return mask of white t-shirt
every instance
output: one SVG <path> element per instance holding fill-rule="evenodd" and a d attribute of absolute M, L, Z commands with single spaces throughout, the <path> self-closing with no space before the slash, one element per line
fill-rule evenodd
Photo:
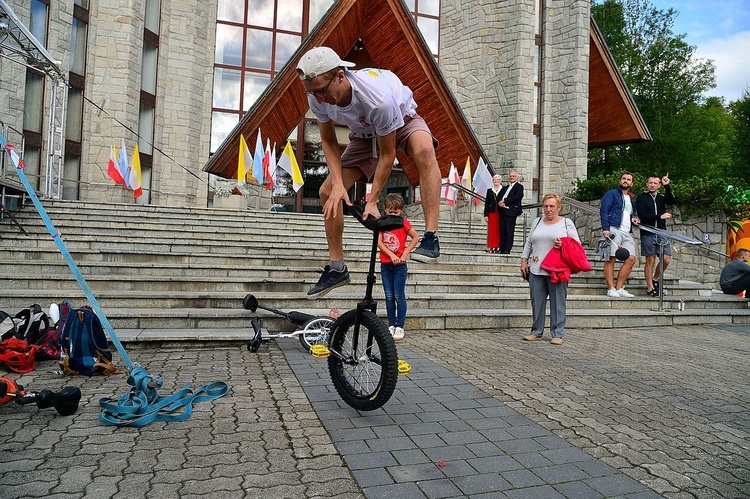
<path fill-rule="evenodd" d="M 625 233 L 629 233 L 631 228 L 632 208 L 632 204 L 630 201 L 630 196 L 624 193 L 623 198 L 623 211 L 621 223 L 619 229 Z"/>
<path fill-rule="evenodd" d="M 384 136 L 404 126 L 404 116 L 415 116 L 417 105 L 413 98 L 412 91 L 393 73 L 387 70 L 368 68 L 354 71 L 345 70 L 346 76 L 352 87 L 352 101 L 348 106 L 342 107 L 325 103 L 318 103 L 314 96 L 309 96 L 308 99 L 311 109 L 322 124 L 331 120 L 348 127 L 358 138 L 376 135 Z"/>

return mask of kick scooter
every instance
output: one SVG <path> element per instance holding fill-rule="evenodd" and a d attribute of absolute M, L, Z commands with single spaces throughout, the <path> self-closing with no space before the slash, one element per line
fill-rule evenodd
<path fill-rule="evenodd" d="M 297 330 L 291 333 L 281 333 L 272 334 L 262 327 L 260 318 L 256 316 L 250 320 L 256 335 L 247 343 L 248 351 L 257 352 L 260 347 L 262 340 L 274 338 L 284 338 L 297 337 L 305 350 L 310 351 L 314 345 L 328 345 L 331 324 L 335 321 L 329 317 L 317 316 L 295 311 L 285 312 L 259 304 L 257 298 L 251 294 L 247 294 L 243 301 L 243 308 L 254 312 L 259 308 L 281 316 L 297 326 Z"/>

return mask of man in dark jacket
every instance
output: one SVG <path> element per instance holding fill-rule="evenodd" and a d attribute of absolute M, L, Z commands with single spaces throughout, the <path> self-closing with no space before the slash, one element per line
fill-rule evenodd
<path fill-rule="evenodd" d="M 498 196 L 502 199 L 498 204 L 501 209 L 501 241 L 500 254 L 510 254 L 514 240 L 514 234 L 517 217 L 521 215 L 521 202 L 523 198 L 524 189 L 523 185 L 518 182 L 518 173 L 513 169 L 509 174 L 509 185 L 503 187 Z"/>
<path fill-rule="evenodd" d="M 647 181 L 647 192 L 640 193 L 636 199 L 636 208 L 641 226 L 648 226 L 666 230 L 666 220 L 672 218 L 671 214 L 666 211 L 666 205 L 671 205 L 675 202 L 670 185 L 670 180 L 667 173 L 661 179 L 655 174 L 650 175 Z M 641 254 L 646 257 L 644 269 L 648 296 L 658 296 L 660 273 L 659 265 L 655 265 L 656 257 L 659 253 L 659 244 L 664 245 L 663 270 L 666 271 L 671 259 L 671 246 L 668 238 L 641 230 Z M 659 189 L 663 184 L 666 194 L 660 194 Z"/>

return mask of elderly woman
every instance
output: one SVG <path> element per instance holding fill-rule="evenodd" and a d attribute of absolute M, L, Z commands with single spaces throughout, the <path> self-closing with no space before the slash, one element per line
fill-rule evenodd
<path fill-rule="evenodd" d="M 487 190 L 485 198 L 484 219 L 487 224 L 487 252 L 494 253 L 499 253 L 501 245 L 501 225 L 502 215 L 501 210 L 503 209 L 499 203 L 503 200 L 499 195 L 502 188 L 502 179 L 501 175 L 493 175 L 493 187 Z"/>
<path fill-rule="evenodd" d="M 529 281 L 533 320 L 530 334 L 522 338 L 527 341 L 535 341 L 542 340 L 544 331 L 546 302 L 548 297 L 550 302 L 550 323 L 551 343 L 555 345 L 563 345 L 566 315 L 567 281 L 552 283 L 549 272 L 541 268 L 541 264 L 552 248 L 561 248 L 562 244 L 561 238 L 570 237 L 580 242 L 574 223 L 558 214 L 562 208 L 560 195 L 547 193 L 542 200 L 543 216 L 535 219 L 532 223 L 530 233 L 522 252 L 520 268 L 522 276 Z"/>

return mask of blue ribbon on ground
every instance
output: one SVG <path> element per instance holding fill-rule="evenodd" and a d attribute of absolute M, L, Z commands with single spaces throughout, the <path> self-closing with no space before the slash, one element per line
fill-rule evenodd
<path fill-rule="evenodd" d="M 153 421 L 182 421 L 187 419 L 191 416 L 193 403 L 216 399 L 227 393 L 228 385 L 223 382 L 215 382 L 201 387 L 194 391 L 189 388 L 190 383 L 186 383 L 183 389 L 168 397 L 159 397 L 156 391 L 162 384 L 162 380 L 152 377 L 142 366 L 136 366 L 130 374 L 127 381 L 132 387 L 129 393 L 118 399 L 108 398 L 100 398 L 99 403 L 102 407 L 102 411 L 99 415 L 98 420 L 107 426 L 124 426 L 141 427 Z"/>
<path fill-rule="evenodd" d="M 52 223 L 23 170 L 24 165 L 16 148 L 8 144 L 4 136 L 0 134 L 0 154 L 7 152 L 25 189 L 62 255 L 114 345 L 128 367 L 129 375 L 128 382 L 132 387 L 128 394 L 119 399 L 117 404 L 110 403 L 112 399 L 103 398 L 99 401 L 103 409 L 98 419 L 104 424 L 122 426 L 142 426 L 154 420 L 165 421 L 181 421 L 190 417 L 193 403 L 222 397 L 228 390 L 228 384 L 221 382 L 215 382 L 193 391 L 189 389 L 189 382 L 184 389 L 169 397 L 163 399 L 157 395 L 156 389 L 162 385 L 162 381 L 150 375 L 140 365 L 132 363 L 97 300 L 71 256 L 60 235 Z M 186 407 L 181 414 L 169 414 L 181 407 Z"/>

